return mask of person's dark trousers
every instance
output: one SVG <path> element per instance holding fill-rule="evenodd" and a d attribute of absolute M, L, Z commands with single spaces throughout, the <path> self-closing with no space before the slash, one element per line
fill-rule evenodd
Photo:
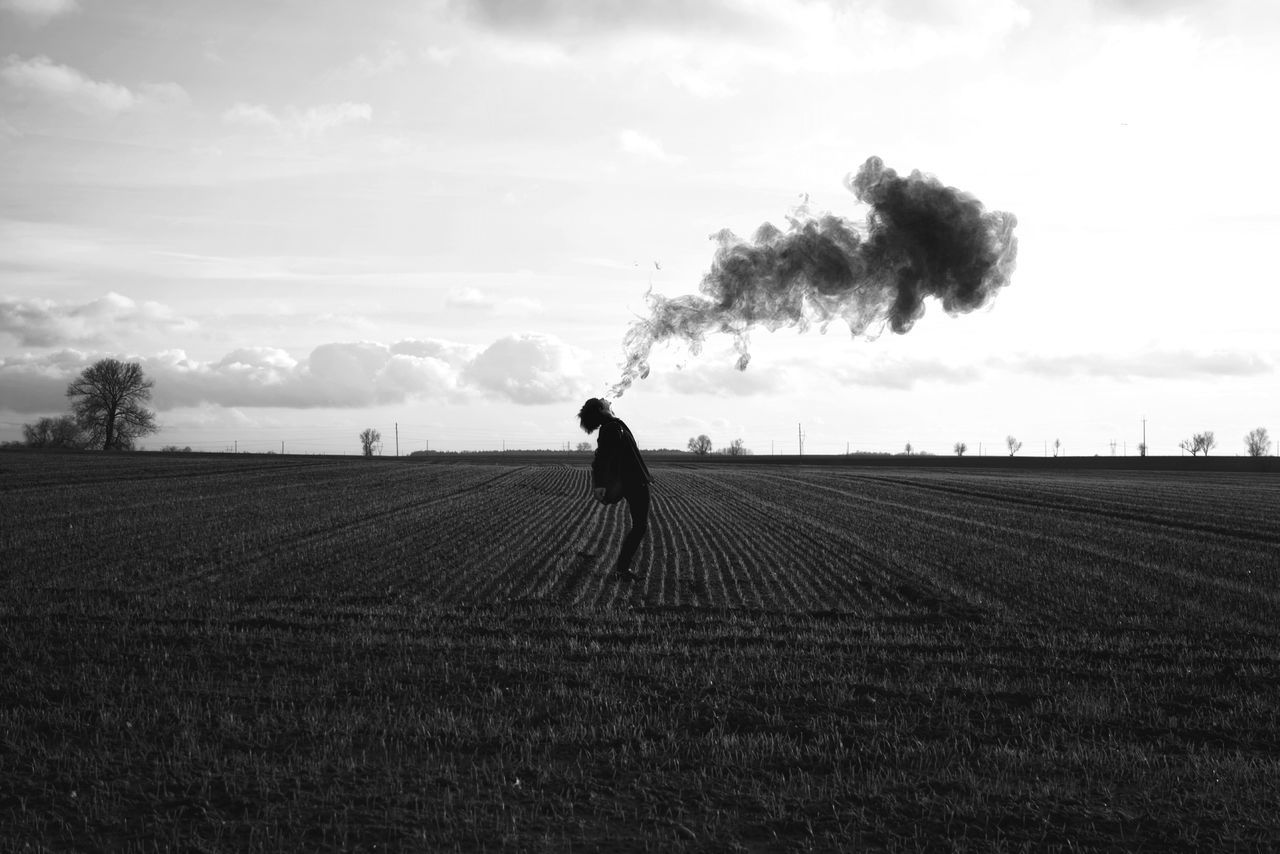
<path fill-rule="evenodd" d="M 624 497 L 627 502 L 631 519 L 631 527 L 622 544 L 615 568 L 620 571 L 628 570 L 646 532 L 650 505 L 650 490 L 648 484 L 642 481 L 634 485 L 628 484 L 624 492 Z"/>

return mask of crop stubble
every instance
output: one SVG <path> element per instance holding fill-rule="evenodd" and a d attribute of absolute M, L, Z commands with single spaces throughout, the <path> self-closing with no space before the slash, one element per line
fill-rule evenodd
<path fill-rule="evenodd" d="M 1280 491 L 1271 477 L 1241 475 L 657 465 L 650 533 L 629 586 L 606 574 L 627 527 L 625 509 L 589 503 L 584 464 L 521 466 L 375 460 L 0 455 L 4 746 L 0 841 L 145 850 L 158 839 L 190 847 L 262 850 L 304 840 L 308 847 L 563 848 L 821 848 L 855 840 L 870 848 L 912 848 L 943 838 L 980 849 L 1064 842 L 1083 849 L 1134 843 L 1184 848 L 1278 843 L 1280 732 L 1277 614 Z"/>

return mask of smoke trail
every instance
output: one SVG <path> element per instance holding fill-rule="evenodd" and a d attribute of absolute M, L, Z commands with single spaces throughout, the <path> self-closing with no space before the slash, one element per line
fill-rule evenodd
<path fill-rule="evenodd" d="M 739 354 L 737 367 L 744 371 L 749 361 L 748 331 L 758 325 L 772 331 L 787 325 L 805 330 L 815 321 L 824 330 L 835 317 L 845 320 L 854 336 L 862 335 L 872 323 L 883 322 L 896 333 L 906 333 L 924 312 L 924 297 L 936 297 L 948 313 L 961 314 L 982 306 L 1009 281 L 1016 259 L 1015 217 L 1008 212 L 986 211 L 977 199 L 917 171 L 904 178 L 871 156 L 854 175 L 846 177 L 845 186 L 870 208 L 862 228 L 831 214 L 812 216 L 803 204 L 790 218 L 790 228 L 785 232 L 766 222 L 748 242 L 725 229 L 712 236 L 718 244 L 711 267 L 699 286 L 702 294 L 670 298 L 648 293 L 651 315 L 634 323 L 623 338 L 624 360 L 621 380 L 611 388 L 611 396 L 620 397 L 635 379 L 648 376 L 648 359 L 653 344 L 672 338 L 683 340 L 696 356 L 708 331 L 729 333 Z"/>

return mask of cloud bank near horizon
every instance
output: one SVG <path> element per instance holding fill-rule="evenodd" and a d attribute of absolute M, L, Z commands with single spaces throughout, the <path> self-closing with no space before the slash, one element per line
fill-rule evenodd
<path fill-rule="evenodd" d="M 153 403 L 161 410 L 208 405 L 236 408 L 349 409 L 418 400 L 465 404 L 487 399 L 529 405 L 572 402 L 592 393 L 582 371 L 588 356 L 553 336 L 529 333 L 503 337 L 483 349 L 437 339 L 410 339 L 388 345 L 372 342 L 341 342 L 318 345 L 303 360 L 278 347 L 237 348 L 217 360 L 199 361 L 176 349 L 145 357 L 117 356 L 140 363 L 156 384 Z M 880 359 L 860 368 L 843 367 L 831 377 L 845 387 L 909 392 L 919 383 L 970 384 L 990 370 L 1054 381 L 1078 380 L 1124 382 L 1251 377 L 1275 372 L 1276 362 L 1255 352 L 1155 350 L 1125 355 L 1090 353 L 988 359 L 979 363 L 951 365 L 932 359 Z M 107 355 L 66 348 L 45 354 L 0 358 L 0 410 L 28 414 L 48 414 L 66 409 L 65 387 L 82 368 Z M 719 397 L 747 397 L 785 393 L 789 373 L 747 375 L 723 365 L 704 365 L 670 373 L 662 387 L 678 396 L 713 394 Z"/>
<path fill-rule="evenodd" d="M 105 356 L 138 363 L 155 383 L 153 403 L 160 410 L 192 406 L 312 408 L 355 408 L 417 400 L 466 403 L 485 399 L 532 405 L 571 401 L 589 394 L 584 372 L 589 355 L 553 335 L 534 332 L 510 334 L 481 347 L 433 338 L 399 340 L 391 344 L 369 341 L 343 341 L 318 344 L 304 358 L 276 346 L 245 346 L 208 361 L 191 356 L 183 349 L 160 344 L 148 355 L 122 349 L 122 341 L 182 341 L 200 333 L 203 323 L 156 302 L 136 300 L 113 292 L 86 302 L 0 298 L 0 343 L 9 338 L 29 352 L 0 358 L 0 410 L 40 414 L 65 409 L 65 386 L 84 368 Z M 468 292 L 481 310 L 495 310 L 496 303 L 477 291 Z"/>
<path fill-rule="evenodd" d="M 438 339 L 404 340 L 389 345 L 373 342 L 341 342 L 318 345 L 303 360 L 278 347 L 249 347 L 237 349 L 217 360 L 203 361 L 191 358 L 183 350 L 171 350 L 148 356 L 117 356 L 125 360 L 140 362 L 147 376 L 155 381 L 153 403 L 159 411 L 209 404 L 228 407 L 355 408 L 397 403 L 413 399 L 463 403 L 479 399 L 497 399 L 527 406 L 575 400 L 588 394 L 582 371 L 585 355 L 551 335 L 525 333 L 506 336 L 481 349 Z M 37 414 L 66 409 L 65 387 L 84 367 L 109 354 L 63 349 L 51 353 L 0 358 L 0 408 L 13 412 Z"/>

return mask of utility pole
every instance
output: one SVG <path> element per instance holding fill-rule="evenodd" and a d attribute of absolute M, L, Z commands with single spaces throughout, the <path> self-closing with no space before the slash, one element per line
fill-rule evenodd
<path fill-rule="evenodd" d="M 396 455 L 398 458 L 399 454 L 398 428 L 398 422 L 395 422 L 395 441 Z"/>
<path fill-rule="evenodd" d="M 797 426 L 798 434 L 799 455 L 803 457 L 804 435 L 802 426 L 799 422 Z"/>
<path fill-rule="evenodd" d="M 281 455 L 284 455 L 285 451 L 285 443 L 283 439 L 281 442 Z"/>
<path fill-rule="evenodd" d="M 1143 430 L 1142 433 L 1143 436 L 1141 450 L 1141 455 L 1145 457 L 1147 454 L 1146 423 L 1147 420 L 1144 415 L 1142 419 Z"/>

